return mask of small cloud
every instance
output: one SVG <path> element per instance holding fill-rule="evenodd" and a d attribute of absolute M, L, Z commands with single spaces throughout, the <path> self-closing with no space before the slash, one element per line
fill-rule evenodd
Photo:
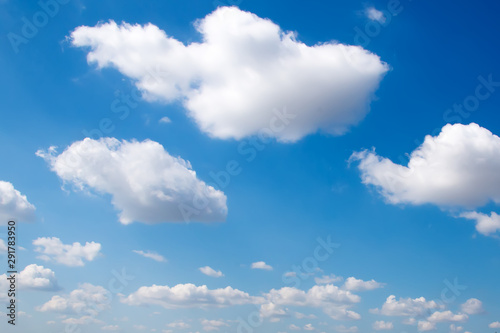
<path fill-rule="evenodd" d="M 152 259 L 158 262 L 164 262 L 168 261 L 161 255 L 155 252 L 149 251 L 133 250 L 133 252 L 142 256 L 148 258 Z"/>
<path fill-rule="evenodd" d="M 271 270 L 273 269 L 272 266 L 271 266 L 267 264 L 263 261 L 258 261 L 260 262 L 255 262 L 251 264 L 251 268 L 254 269 Z"/>
<path fill-rule="evenodd" d="M 498 322 L 492 322 L 490 325 L 489 323 L 489 328 L 500 328 L 500 322 L 496 321 Z"/>
<path fill-rule="evenodd" d="M 220 271 L 221 270 L 217 271 L 212 268 L 208 266 L 204 266 L 206 267 L 200 267 L 199 270 L 204 274 L 208 276 L 214 277 L 216 278 L 224 276 L 224 274 Z"/>
<path fill-rule="evenodd" d="M 384 23 L 386 20 L 386 18 L 383 12 L 378 10 L 377 9 L 373 7 L 370 7 L 365 10 L 365 14 L 370 20 L 379 22 L 380 23 Z"/>
<path fill-rule="evenodd" d="M 166 124 L 171 123 L 171 119 L 165 116 L 163 117 L 159 120 L 160 125 L 161 124 Z"/>

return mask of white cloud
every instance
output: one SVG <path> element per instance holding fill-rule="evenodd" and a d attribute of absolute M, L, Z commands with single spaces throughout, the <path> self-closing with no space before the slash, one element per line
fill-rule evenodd
<path fill-rule="evenodd" d="M 60 289 L 60 288 L 56 279 L 55 274 L 52 270 L 43 267 L 35 264 L 32 264 L 27 266 L 21 271 L 17 277 L 17 284 L 20 290 L 26 290 L 51 291 L 56 291 Z M 2 274 L 4 275 L 0 275 L 0 290 L 7 290 L 8 288 L 7 274 Z M 0 293 L 0 301 L 7 300 L 7 293 Z"/>
<path fill-rule="evenodd" d="M 301 328 L 294 324 L 290 324 L 292 325 L 289 325 L 289 329 L 292 330 L 300 330 Z"/>
<path fill-rule="evenodd" d="M 203 330 L 210 332 L 211 331 L 218 331 L 223 327 L 229 327 L 229 324 L 222 320 L 211 320 L 203 319 L 201 323 L 203 327 Z"/>
<path fill-rule="evenodd" d="M 333 285 L 316 285 L 306 292 L 295 288 L 285 287 L 277 290 L 273 289 L 265 295 L 268 302 L 281 306 L 296 306 L 320 308 L 328 315 L 334 319 L 339 320 L 359 320 L 361 315 L 348 309 L 360 301 L 360 297 L 350 292 Z"/>
<path fill-rule="evenodd" d="M 372 313 L 380 314 L 388 316 L 403 316 L 412 317 L 421 316 L 426 314 L 428 310 L 433 309 L 437 309 L 441 307 L 434 301 L 428 301 L 423 297 L 413 299 L 409 298 L 401 298 L 397 301 L 395 296 L 392 295 L 388 297 L 380 310 L 379 309 L 371 310 Z"/>
<path fill-rule="evenodd" d="M 373 279 L 369 281 L 365 281 L 351 277 L 350 277 L 346 279 L 346 280 L 343 287 L 344 289 L 352 291 L 362 291 L 373 290 L 379 288 L 383 288 L 384 284 L 377 282 Z"/>
<path fill-rule="evenodd" d="M 500 167 L 500 138 L 486 129 L 472 123 L 468 125 L 457 124 L 444 126 L 438 137 L 426 136 L 423 144 L 411 153 L 408 166 L 398 165 L 386 158 L 382 158 L 373 152 L 366 151 L 354 153 L 351 159 L 360 161 L 359 168 L 362 174 L 363 184 L 374 185 L 387 200 L 392 203 L 406 203 L 419 204 L 430 203 L 442 206 L 478 206 L 483 205 L 490 201 L 500 203 L 500 175 L 497 171 Z"/>
<path fill-rule="evenodd" d="M 267 264 L 263 261 L 258 261 L 260 262 L 255 262 L 251 264 L 251 268 L 254 269 L 271 270 L 273 269 L 272 266 L 271 266 Z"/>
<path fill-rule="evenodd" d="M 95 316 L 100 312 L 108 308 L 111 300 L 111 295 L 106 289 L 100 286 L 95 286 L 88 283 L 83 283 L 79 288 L 74 290 L 68 295 L 58 296 L 60 295 L 53 296 L 48 302 L 37 308 L 38 311 L 45 312 L 55 312 L 65 314 L 75 314 L 91 316 Z"/>
<path fill-rule="evenodd" d="M 189 324 L 184 322 L 184 321 L 179 320 L 168 324 L 167 323 L 167 327 L 181 329 L 186 329 L 192 327 Z"/>
<path fill-rule="evenodd" d="M 307 331 L 311 331 L 315 330 L 315 327 L 311 324 L 310 323 L 305 325 L 304 325 L 303 329 Z"/>
<path fill-rule="evenodd" d="M 369 19 L 373 21 L 377 21 L 382 24 L 385 23 L 386 19 L 386 18 L 383 12 L 373 7 L 366 8 L 365 13 L 365 14 Z"/>
<path fill-rule="evenodd" d="M 114 138 L 104 138 L 97 140 L 87 138 L 82 141 L 75 142 L 59 155 L 53 147 L 46 151 L 38 151 L 37 155 L 43 157 L 50 165 L 52 170 L 66 183 L 73 184 L 77 189 L 85 191 L 90 188 L 100 193 L 106 193 L 112 195 L 112 203 L 119 212 L 119 221 L 125 225 L 136 221 L 148 223 L 194 221 L 208 222 L 213 221 L 224 221 L 227 214 L 226 197 L 223 192 L 217 190 L 198 179 L 189 162 L 179 157 L 172 157 L 159 143 L 148 140 L 142 142 L 132 141 L 120 141 Z"/>
<path fill-rule="evenodd" d="M 133 252 L 147 258 L 149 258 L 159 262 L 166 262 L 167 260 L 161 255 L 155 252 L 138 250 L 133 250 Z"/>
<path fill-rule="evenodd" d="M 377 321 L 373 323 L 372 327 L 373 329 L 378 331 L 381 330 L 391 330 L 395 327 L 394 326 L 392 322 L 379 321 Z"/>
<path fill-rule="evenodd" d="M 101 327 L 101 330 L 110 331 L 116 331 L 120 329 L 121 328 L 117 325 L 108 325 Z"/>
<path fill-rule="evenodd" d="M 30 289 L 35 290 L 39 290 L 52 291 L 59 290 L 60 288 L 55 277 L 55 273 L 51 270 L 35 264 L 32 264 L 25 267 L 19 274 L 18 278 L 20 288 Z"/>
<path fill-rule="evenodd" d="M 495 212 L 491 212 L 489 216 L 485 214 L 476 212 L 464 212 L 459 215 L 460 217 L 476 221 L 476 230 L 480 233 L 486 236 L 490 236 L 499 232 L 500 230 L 500 215 L 496 214 Z"/>
<path fill-rule="evenodd" d="M 220 271 L 221 270 L 217 271 L 212 268 L 208 266 L 204 266 L 206 267 L 200 267 L 199 270 L 204 274 L 208 276 L 214 277 L 216 278 L 224 276 L 224 274 Z"/>
<path fill-rule="evenodd" d="M 320 43 L 310 47 L 297 40 L 295 33 L 282 31 L 275 23 L 234 7 L 221 7 L 195 23 L 195 27 L 202 36 L 202 42 L 185 45 L 150 23 L 144 26 L 126 24 L 118 25 L 113 21 L 92 27 L 82 26 L 75 29 L 70 36 L 73 46 L 90 48 L 87 58 L 88 62 L 97 64 L 99 68 L 110 67 L 115 68 L 134 82 L 147 100 L 168 102 L 181 101 L 188 114 L 202 130 L 213 137 L 238 139 L 259 133 L 265 128 L 272 129 L 267 133 L 281 141 L 295 141 L 309 134 L 319 131 L 336 135 L 341 135 L 364 118 L 369 111 L 369 105 L 382 78 L 389 68 L 378 56 L 358 46 L 348 46 L 334 42 Z M 276 108 L 284 108 L 296 118 L 284 122 L 275 116 Z"/>
<path fill-rule="evenodd" d="M 314 280 L 316 284 L 330 284 L 342 281 L 343 278 L 341 277 L 336 276 L 333 274 L 329 275 L 325 275 L 321 277 L 315 277 Z"/>
<path fill-rule="evenodd" d="M 159 120 L 160 125 L 161 124 L 166 124 L 171 123 L 171 119 L 165 116 L 163 117 Z"/>
<path fill-rule="evenodd" d="M 280 320 L 280 318 L 285 317 L 289 315 L 287 310 L 282 308 L 282 307 L 271 302 L 270 303 L 262 304 L 259 311 L 261 316 L 265 318 L 269 318 L 272 321 Z"/>
<path fill-rule="evenodd" d="M 466 314 L 454 314 L 450 311 L 446 311 L 442 311 L 442 312 L 438 311 L 434 312 L 431 316 L 428 317 L 427 321 L 435 323 L 446 322 L 464 322 L 468 320 L 468 315 Z"/>
<path fill-rule="evenodd" d="M 470 298 L 472 299 L 469 299 L 464 303 L 461 306 L 462 311 L 467 314 L 472 315 L 480 314 L 480 313 L 484 312 L 483 305 L 481 301 L 475 298 Z"/>
<path fill-rule="evenodd" d="M 10 182 L 0 181 L 0 225 L 4 225 L 10 220 L 28 222 L 34 221 L 35 217 L 35 206 L 28 201 L 26 196 L 21 194 Z"/>
<path fill-rule="evenodd" d="M 436 329 L 436 325 L 437 324 L 426 321 L 418 321 L 418 326 L 417 324 L 418 331 L 429 331 L 434 330 Z"/>
<path fill-rule="evenodd" d="M 6 244 L 4 240 L 2 239 L 0 239 L 0 253 L 7 252 L 8 249 Z"/>
<path fill-rule="evenodd" d="M 192 308 L 225 307 L 234 305 L 257 304 L 263 302 L 262 298 L 257 297 L 253 297 L 242 291 L 229 287 L 217 289 L 208 289 L 206 285 L 198 286 L 191 284 L 179 284 L 173 287 L 153 285 L 149 287 L 142 287 L 122 300 L 123 303 L 130 305 L 158 305 L 168 309 L 183 308 Z"/>
<path fill-rule="evenodd" d="M 357 326 L 355 326 L 347 327 L 343 325 L 340 325 L 335 327 L 335 330 L 340 333 L 357 333 L 359 330 Z"/>
<path fill-rule="evenodd" d="M 500 322 L 498 321 L 494 322 L 493 322 L 489 324 L 489 328 L 500 328 Z"/>
<path fill-rule="evenodd" d="M 63 244 L 59 238 L 54 237 L 50 238 L 46 237 L 42 237 L 33 241 L 33 245 L 35 245 L 35 252 L 43 254 L 37 258 L 47 261 L 53 261 L 68 266 L 84 266 L 84 260 L 88 261 L 92 261 L 99 255 L 101 248 L 101 244 L 93 242 L 86 242 L 84 246 L 78 242 L 71 244 Z"/>

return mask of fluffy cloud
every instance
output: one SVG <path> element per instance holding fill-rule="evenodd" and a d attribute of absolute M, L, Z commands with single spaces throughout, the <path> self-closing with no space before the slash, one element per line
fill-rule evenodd
<path fill-rule="evenodd" d="M 2 239 L 0 239 L 0 253 L 7 252 L 8 249 L 6 244 L 4 240 Z"/>
<path fill-rule="evenodd" d="M 491 212 L 489 216 L 485 214 L 476 212 L 464 212 L 459 215 L 460 217 L 476 221 L 476 230 L 480 233 L 486 236 L 490 236 L 496 234 L 500 231 L 500 215 L 496 214 L 495 212 Z"/>
<path fill-rule="evenodd" d="M 489 328 L 500 328 L 500 322 L 496 321 L 498 322 L 493 322 L 489 324 Z"/>
<path fill-rule="evenodd" d="M 418 330 L 419 331 L 429 331 L 434 330 L 436 329 L 436 325 L 437 324 L 426 321 L 418 321 L 418 326 L 417 324 Z"/>
<path fill-rule="evenodd" d="M 18 277 L 19 287 L 22 288 L 36 290 L 52 291 L 59 290 L 60 288 L 55 277 L 55 273 L 51 270 L 35 264 L 32 264 L 27 266 L 20 272 Z"/>
<path fill-rule="evenodd" d="M 55 277 L 55 273 L 51 270 L 35 264 L 32 264 L 27 266 L 19 273 L 17 283 L 18 288 L 22 290 L 54 291 L 59 290 L 60 288 Z M 3 273 L 0 277 L 0 290 L 5 291 L 9 290 L 9 282 L 7 279 L 8 275 Z M 7 292 L 0 292 L 0 302 L 8 301 Z"/>
<path fill-rule="evenodd" d="M 225 307 L 234 305 L 257 304 L 263 302 L 262 298 L 257 297 L 253 297 L 246 293 L 239 290 L 229 287 L 217 289 L 208 289 L 206 285 L 198 286 L 191 284 L 179 284 L 173 287 L 153 285 L 149 287 L 142 287 L 127 297 L 122 299 L 122 302 L 129 305 L 158 305 L 168 309 L 185 308 L 194 308 Z"/>
<path fill-rule="evenodd" d="M 348 291 L 333 285 L 316 285 L 306 292 L 295 288 L 285 287 L 277 290 L 273 289 L 265 295 L 268 302 L 281 306 L 296 306 L 320 308 L 328 315 L 334 319 L 339 320 L 357 320 L 361 318 L 359 314 L 348 309 L 360 301 L 360 297 Z"/>
<path fill-rule="evenodd" d="M 481 301 L 475 298 L 470 298 L 472 299 L 469 299 L 464 303 L 461 306 L 462 311 L 467 314 L 472 315 L 480 314 L 480 313 L 484 312 L 483 305 Z"/>
<path fill-rule="evenodd" d="M 225 275 L 220 271 L 221 270 L 217 271 L 212 268 L 208 266 L 204 266 L 206 267 L 201 267 L 199 268 L 200 272 L 208 276 L 215 277 L 217 278 Z"/>
<path fill-rule="evenodd" d="M 276 304 L 272 303 L 265 303 L 267 304 L 262 304 L 260 308 L 260 315 L 265 318 L 270 318 L 270 320 L 280 320 L 280 318 L 285 317 L 289 315 L 287 310 Z M 299 318 L 299 316 L 296 317 Z M 300 317 L 303 318 L 305 317 Z"/>
<path fill-rule="evenodd" d="M 118 25 L 113 21 L 92 27 L 82 26 L 75 29 L 70 36 L 73 46 L 90 48 L 87 58 L 88 62 L 97 64 L 99 68 L 110 67 L 115 68 L 134 82 L 147 100 L 171 103 L 175 101 L 181 101 L 188 114 L 205 133 L 218 138 L 241 138 L 259 133 L 265 129 L 271 130 L 266 133 L 282 141 L 295 141 L 306 135 L 320 131 L 340 136 L 364 118 L 369 110 L 369 105 L 382 78 L 389 68 L 379 57 L 358 46 L 349 46 L 333 42 L 319 43 L 310 47 L 297 40 L 295 33 L 282 31 L 275 23 L 234 7 L 221 7 L 195 23 L 195 27 L 202 37 L 202 42 L 185 45 L 150 23 L 144 26 L 126 24 Z M 293 119 L 278 119 L 275 109 L 286 107 Z"/>
<path fill-rule="evenodd" d="M 268 270 L 272 270 L 273 269 L 272 266 L 271 266 L 267 264 L 263 261 L 258 261 L 260 262 L 255 262 L 251 264 L 251 268 L 254 269 Z"/>
<path fill-rule="evenodd" d="M 0 225 L 6 224 L 10 220 L 29 222 L 33 221 L 35 218 L 35 206 L 28 202 L 27 197 L 14 188 L 13 184 L 4 181 L 0 181 Z"/>
<path fill-rule="evenodd" d="M 133 250 L 133 252 L 142 256 L 146 258 L 149 258 L 159 262 L 166 262 L 167 260 L 161 255 L 157 253 L 149 251 L 135 250 Z"/>
<path fill-rule="evenodd" d="M 111 300 L 111 295 L 106 289 L 100 286 L 96 286 L 86 283 L 79 286 L 79 289 L 75 289 L 68 295 L 59 296 L 59 295 L 54 296 L 47 302 L 38 308 L 36 310 L 43 312 L 53 312 L 65 314 L 75 314 L 80 315 L 95 316 L 100 312 L 108 308 Z"/>
<path fill-rule="evenodd" d="M 440 308 L 438 304 L 434 301 L 428 301 L 423 297 L 413 299 L 409 298 L 401 298 L 397 301 L 395 296 L 392 295 L 388 297 L 380 310 L 379 309 L 371 310 L 371 312 L 388 316 L 402 316 L 413 317 L 425 315 L 429 310 L 436 309 Z"/>
<path fill-rule="evenodd" d="M 427 321 L 435 323 L 444 322 L 464 322 L 468 320 L 468 315 L 466 314 L 454 314 L 450 311 L 446 311 L 442 311 L 442 312 L 438 311 L 434 312 L 431 316 L 428 317 Z"/>
<path fill-rule="evenodd" d="M 373 323 L 372 327 L 373 329 L 378 331 L 381 330 L 391 330 L 395 327 L 394 326 L 392 322 L 379 321 L 377 321 Z"/>
<path fill-rule="evenodd" d="M 419 204 L 430 203 L 442 206 L 460 206 L 471 207 L 484 205 L 490 201 L 500 204 L 500 175 L 498 171 L 500 167 L 500 138 L 476 124 L 472 123 L 468 125 L 457 124 L 444 126 L 437 137 L 426 136 L 423 144 L 411 153 L 408 166 L 398 165 L 386 158 L 382 158 L 374 152 L 364 151 L 352 154 L 351 160 L 358 160 L 363 183 L 375 186 L 388 201 L 395 204 L 400 203 L 406 203 Z"/>
<path fill-rule="evenodd" d="M 352 277 L 348 277 L 350 278 L 347 278 L 344 284 L 343 288 L 350 291 L 362 291 L 373 290 L 379 288 L 383 288 L 384 284 L 374 281 L 376 280 L 365 281 Z"/>
<path fill-rule="evenodd" d="M 42 237 L 33 241 L 33 245 L 35 246 L 35 251 L 42 254 L 37 258 L 47 261 L 54 261 L 61 264 L 74 267 L 77 266 L 84 266 L 84 260 L 88 261 L 92 261 L 99 255 L 101 248 L 101 244 L 93 242 L 86 242 L 84 246 L 78 242 L 71 244 L 63 244 L 59 238 L 54 237 L 50 238 L 46 237 Z"/>
<path fill-rule="evenodd" d="M 148 140 L 142 142 L 132 141 L 120 141 L 114 138 L 104 138 L 97 140 L 87 138 L 82 141 L 75 142 L 58 156 L 53 146 L 47 151 L 38 151 L 37 155 L 44 158 L 63 181 L 75 185 L 79 190 L 93 189 L 101 193 L 106 193 L 112 195 L 112 203 L 120 212 L 119 221 L 125 225 L 137 221 L 148 223 L 177 222 L 193 220 L 205 222 L 225 220 L 227 214 L 226 197 L 223 192 L 217 190 L 198 179 L 189 162 L 179 157 L 173 157 L 166 152 L 161 144 Z"/>

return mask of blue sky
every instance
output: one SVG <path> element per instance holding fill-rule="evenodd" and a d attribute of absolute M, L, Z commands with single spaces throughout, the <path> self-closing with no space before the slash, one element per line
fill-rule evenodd
<path fill-rule="evenodd" d="M 1 320 L 2 331 L 80 332 L 289 332 L 493 332 L 500 327 L 499 257 L 500 149 L 500 67 L 497 54 L 498 4 L 492 2 L 356 1 L 310 2 L 288 1 L 104 1 L 40 1 L 52 4 L 53 15 L 48 15 L 39 2 L 1 1 L 0 87 L 2 92 L 0 131 L 0 231 L 5 239 L 7 218 L 18 219 L 18 268 L 20 272 L 16 328 Z M 45 19 L 33 33 L 26 35 L 26 24 Z M 188 218 L 180 212 L 182 207 L 196 210 Z M 8 260 L 0 242 L 2 266 Z M 293 273 L 297 266 L 307 273 Z"/>

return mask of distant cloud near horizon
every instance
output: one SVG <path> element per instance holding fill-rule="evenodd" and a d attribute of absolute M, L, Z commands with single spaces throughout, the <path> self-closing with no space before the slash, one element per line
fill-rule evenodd
<path fill-rule="evenodd" d="M 148 258 L 154 260 L 158 262 L 165 262 L 167 261 L 166 258 L 159 254 L 155 252 L 149 251 L 135 250 L 131 251 L 146 258 Z"/>
<path fill-rule="evenodd" d="M 258 261 L 260 262 L 255 262 L 251 264 L 251 268 L 254 269 L 268 270 L 272 270 L 273 269 L 272 266 L 271 266 L 267 264 L 263 261 Z"/>
<path fill-rule="evenodd" d="M 200 272 L 208 276 L 215 277 L 215 278 L 222 277 L 225 275 L 220 271 L 221 270 L 217 271 L 212 268 L 208 266 L 204 266 L 199 268 Z"/>

